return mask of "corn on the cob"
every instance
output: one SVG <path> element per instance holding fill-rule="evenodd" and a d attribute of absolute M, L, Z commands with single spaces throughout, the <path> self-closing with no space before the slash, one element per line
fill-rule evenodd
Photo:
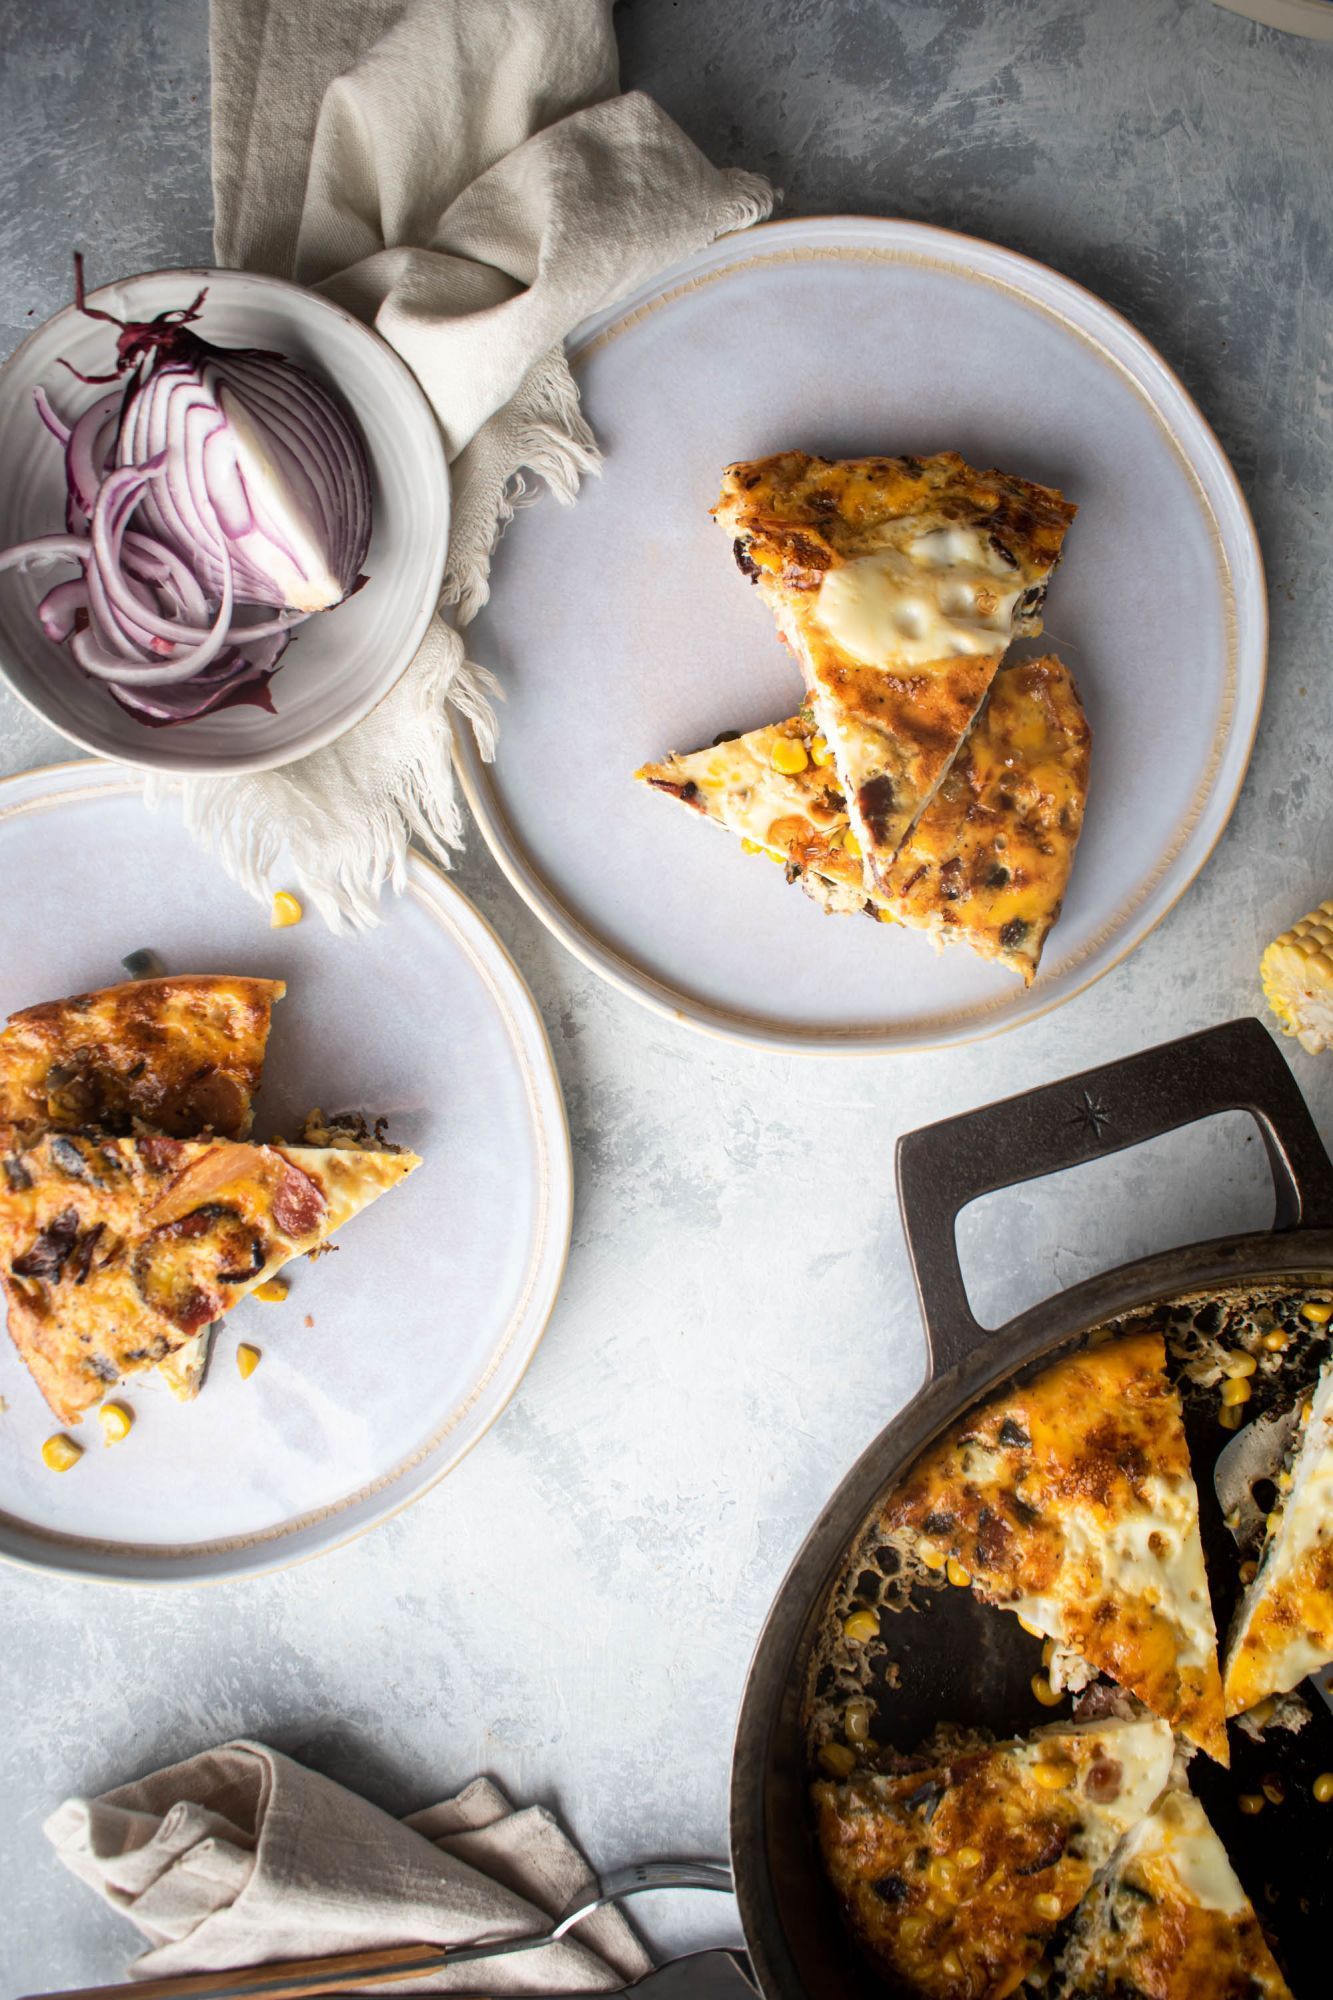
<path fill-rule="evenodd" d="M 1333 1046 L 1333 898 L 1326 901 L 1268 946 L 1262 956 L 1260 969 L 1265 999 L 1286 1034 L 1295 1036 L 1306 1051 L 1315 1055 Z"/>

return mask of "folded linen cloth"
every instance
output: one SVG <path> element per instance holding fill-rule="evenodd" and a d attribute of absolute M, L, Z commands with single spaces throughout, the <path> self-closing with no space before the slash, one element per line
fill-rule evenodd
<path fill-rule="evenodd" d="M 46 1820 L 45 1831 L 65 1865 L 138 1926 L 151 1946 L 130 1968 L 140 1978 L 416 1942 L 459 1944 L 538 1931 L 595 1878 L 589 1865 L 552 1816 L 539 1807 L 515 1810 L 494 1784 L 479 1778 L 454 1797 L 399 1822 L 364 1799 L 258 1742 L 239 1739 L 91 1799 L 68 1799 Z M 609 1908 L 579 1925 L 578 1939 L 394 1985 L 394 1991 L 441 1990 L 491 1995 L 618 1990 L 650 1969 L 651 1962 L 619 1910 Z"/>
<path fill-rule="evenodd" d="M 462 835 L 451 770 L 450 706 L 473 721 L 486 754 L 494 747 L 493 678 L 467 663 L 459 631 L 486 600 L 493 543 L 516 505 L 534 496 L 533 476 L 566 502 L 598 458 L 560 342 L 581 319 L 718 236 L 763 218 L 774 200 L 766 181 L 738 170 L 718 171 L 651 99 L 619 88 L 611 0 L 211 0 L 215 253 L 219 263 L 291 278 L 321 290 L 376 327 L 409 363 L 434 407 L 452 466 L 453 518 L 442 605 L 412 666 L 389 697 L 341 742 L 276 772 L 235 779 L 150 780 L 150 802 L 180 788 L 187 821 L 243 885 L 262 898 L 278 854 L 332 926 L 373 922 L 382 886 L 402 888 L 408 839 L 420 837 L 444 859 Z"/>

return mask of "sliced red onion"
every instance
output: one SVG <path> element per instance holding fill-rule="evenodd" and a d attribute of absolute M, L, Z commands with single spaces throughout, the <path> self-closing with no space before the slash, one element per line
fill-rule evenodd
<path fill-rule="evenodd" d="M 158 727 L 243 700 L 271 707 L 267 686 L 296 624 L 358 590 L 370 532 L 370 480 L 363 442 L 333 396 L 282 355 L 212 347 L 190 330 L 206 297 L 148 323 L 126 324 L 85 305 L 81 265 L 76 258 L 76 304 L 119 329 L 115 371 L 79 380 L 121 382 L 67 424 L 40 388 L 34 393 L 38 417 L 65 453 L 66 534 L 39 537 L 0 554 L 0 569 L 67 561 L 83 573 L 48 590 L 37 608 L 42 629 L 139 720 Z M 250 608 L 273 613 L 244 622 Z"/>

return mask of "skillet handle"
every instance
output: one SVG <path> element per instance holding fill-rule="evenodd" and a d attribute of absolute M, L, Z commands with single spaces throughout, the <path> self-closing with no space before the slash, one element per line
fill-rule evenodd
<path fill-rule="evenodd" d="M 958 1212 L 981 1195 L 1100 1158 L 1226 1110 L 1245 1109 L 1259 1125 L 1275 1184 L 1275 1230 L 1333 1226 L 1333 1168 L 1296 1083 L 1276 1043 L 1258 1019 L 1244 1017 L 903 1135 L 895 1149 L 899 1203 L 929 1349 L 929 1374 L 935 1378 L 957 1367 L 989 1337 L 970 1310 L 958 1256 L 955 1228 Z"/>

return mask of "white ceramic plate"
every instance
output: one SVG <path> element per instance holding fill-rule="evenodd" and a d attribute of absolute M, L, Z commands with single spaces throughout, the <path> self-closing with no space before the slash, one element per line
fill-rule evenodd
<path fill-rule="evenodd" d="M 387 1115 L 391 1137 L 424 1155 L 416 1174 L 345 1228 L 337 1254 L 294 1263 L 284 1305 L 243 1302 L 222 1324 L 201 1396 L 184 1406 L 150 1375 L 123 1386 L 137 1421 L 126 1441 L 108 1448 L 91 1413 L 75 1433 L 87 1450 L 72 1472 L 51 1474 L 38 1456 L 43 1440 L 58 1428 L 6 1337 L 0 1342 L 0 1554 L 41 1568 L 135 1581 L 204 1581 L 277 1566 L 337 1544 L 406 1504 L 451 1468 L 504 1408 L 539 1341 L 562 1279 L 571 1219 L 571 1171 L 562 1100 L 541 1020 L 518 973 L 488 926 L 433 867 L 413 857 L 408 888 L 374 932 L 337 939 L 315 920 L 279 933 L 167 814 L 147 816 L 132 773 L 85 764 L 26 774 L 0 785 L 0 878 L 8 885 L 0 934 L 0 1017 L 22 1005 L 116 981 L 125 952 L 151 946 L 176 971 L 242 971 L 285 978 L 289 994 L 276 1010 L 255 1134 L 290 1133 L 313 1105 Z M 234 1363 L 239 1339 L 262 1347 L 260 1368 L 243 1382 Z"/>
<path fill-rule="evenodd" d="M 425 396 L 406 365 L 377 334 L 327 299 L 280 280 L 240 272 L 201 269 L 148 274 L 122 280 L 90 294 L 88 302 L 125 320 L 148 320 L 208 292 L 197 331 L 220 345 L 268 348 L 281 352 L 333 387 L 357 422 L 367 448 L 372 478 L 373 532 L 361 591 L 298 629 L 270 686 L 276 716 L 250 705 L 227 708 L 190 722 L 155 730 L 136 721 L 43 635 L 33 613 L 45 591 L 72 567 L 0 573 L 0 667 L 21 699 L 73 742 L 102 756 L 170 772 L 220 774 L 274 768 L 334 741 L 382 700 L 401 677 L 420 642 L 438 599 L 449 529 L 449 480 L 437 424 Z M 60 365 L 63 358 L 87 374 L 106 373 L 114 356 L 114 329 L 69 307 L 29 336 L 0 372 L 0 548 L 64 527 L 65 483 L 61 453 L 35 412 L 33 389 L 42 385 L 62 415 L 78 414 L 102 391 L 83 387 Z"/>
<path fill-rule="evenodd" d="M 981 242 L 907 222 L 832 218 L 776 223 L 718 244 L 583 329 L 570 345 L 574 369 L 607 462 L 570 509 L 541 504 L 519 515 L 498 554 L 490 606 L 469 633 L 472 655 L 499 670 L 507 692 L 497 762 L 484 767 L 469 736 L 461 749 L 467 792 L 487 839 L 512 881 L 564 944 L 625 992 L 690 1024 L 752 1043 L 811 1050 L 884 1050 L 946 1045 L 1007 1029 L 1068 998 L 1123 958 L 1163 916 L 1203 864 L 1230 814 L 1247 764 L 1262 699 L 1267 619 L 1261 560 L 1247 508 L 1219 444 L 1174 375 L 1129 324 L 1077 286 L 1018 256 Z M 1094 729 L 1090 807 L 1069 896 L 1032 991 L 959 948 L 938 956 L 921 937 L 851 917 L 827 918 L 771 865 L 630 778 L 639 763 L 778 719 L 799 704 L 800 678 L 709 514 L 725 463 L 793 446 L 832 456 L 948 449 L 1062 488 L 1081 507 L 1049 598 L 1046 641 L 1074 668 Z"/>

